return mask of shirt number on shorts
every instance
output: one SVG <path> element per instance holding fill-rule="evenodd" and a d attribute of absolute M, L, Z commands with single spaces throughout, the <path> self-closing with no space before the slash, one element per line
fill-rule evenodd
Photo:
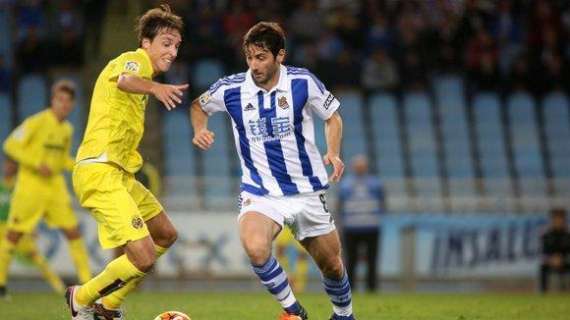
<path fill-rule="evenodd" d="M 320 193 L 319 198 L 323 206 L 324 211 L 327 213 L 329 213 L 328 207 L 327 207 L 325 194 L 321 194 Z"/>

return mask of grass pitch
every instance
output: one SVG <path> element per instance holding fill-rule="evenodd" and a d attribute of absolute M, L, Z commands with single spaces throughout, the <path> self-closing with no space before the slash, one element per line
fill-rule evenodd
<path fill-rule="evenodd" d="M 357 320 L 506 320 L 511 319 L 546 320 L 569 319 L 570 309 L 570 295 L 554 295 L 542 296 L 531 294 L 480 295 L 476 294 L 390 294 L 373 295 L 364 294 L 356 294 L 353 299 Z M 276 320 L 281 309 L 269 294 L 261 293 L 150 293 L 144 292 L 131 295 L 126 305 L 126 320 L 151 320 L 162 311 L 176 310 L 188 313 L 193 320 Z M 37 320 L 49 320 L 70 319 L 63 297 L 51 294 L 27 293 L 13 295 L 10 302 L 0 300 L 0 319 Z M 323 294 L 302 294 L 297 297 L 307 309 L 311 320 L 327 320 L 332 312 L 327 296 Z"/>

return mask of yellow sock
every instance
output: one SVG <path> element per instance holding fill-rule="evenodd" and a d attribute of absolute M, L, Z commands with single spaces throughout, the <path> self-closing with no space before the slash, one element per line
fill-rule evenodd
<path fill-rule="evenodd" d="M 296 266 L 296 277 L 295 275 L 296 283 L 296 287 L 297 293 L 305 292 L 304 291 L 306 286 L 309 266 L 307 258 L 298 258 Z"/>
<path fill-rule="evenodd" d="M 65 286 L 63 282 L 59 276 L 52 270 L 47 262 L 43 256 L 39 252 L 35 252 L 30 254 L 31 260 L 38 268 L 41 272 L 43 276 L 50 285 L 55 292 L 62 295 L 65 291 Z"/>
<path fill-rule="evenodd" d="M 116 310 L 120 308 L 125 299 L 127 295 L 137 288 L 140 284 L 144 278 L 137 278 L 130 281 L 123 287 L 118 290 L 113 292 L 102 299 L 102 303 L 106 309 L 112 310 Z M 167 250 L 167 248 L 161 247 L 155 244 L 155 250 L 157 259 L 164 254 Z"/>
<path fill-rule="evenodd" d="M 5 286 L 7 281 L 7 275 L 12 258 L 14 250 L 14 244 L 5 238 L 0 239 L 0 286 Z"/>
<path fill-rule="evenodd" d="M 92 275 L 89 265 L 89 259 L 86 247 L 82 238 L 70 240 L 68 242 L 70 254 L 76 269 L 77 275 L 80 283 L 83 284 L 90 280 Z"/>
<path fill-rule="evenodd" d="M 123 255 L 110 262 L 102 272 L 98 275 L 81 286 L 77 292 L 76 301 L 80 304 L 85 306 L 90 305 L 96 300 L 102 296 L 105 296 L 120 288 L 130 281 L 138 278 L 142 278 L 145 274 L 145 273 L 136 268 L 129 260 L 127 256 L 124 253 Z"/>

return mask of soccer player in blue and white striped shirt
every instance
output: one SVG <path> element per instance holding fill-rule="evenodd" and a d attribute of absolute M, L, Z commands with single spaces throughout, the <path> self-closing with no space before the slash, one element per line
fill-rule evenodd
<path fill-rule="evenodd" d="M 285 55 L 285 38 L 283 30 L 277 23 L 261 22 L 251 28 L 244 37 L 243 46 L 249 71 L 220 79 L 191 104 L 191 118 L 194 131 L 193 144 L 206 151 L 214 141 L 214 133 L 207 129 L 207 116 L 219 111 L 226 111 L 232 119 L 236 148 L 240 158 L 242 173 L 240 214 L 238 218 L 242 244 L 260 281 L 281 304 L 284 311 L 279 319 L 307 319 L 307 313 L 294 296 L 285 273 L 271 252 L 273 240 L 287 223 L 297 238 L 315 260 L 322 273 L 324 287 L 331 299 L 333 307 L 332 320 L 353 319 L 350 284 L 341 258 L 341 248 L 338 234 L 325 202 L 325 191 L 329 185 L 325 165 L 332 165 L 333 171 L 330 180 L 337 183 L 343 174 L 344 165 L 340 157 L 342 121 L 338 111 L 340 103 L 315 76 L 305 69 L 282 65 Z M 324 120 L 327 145 L 327 152 L 322 159 L 316 146 L 313 122 L 315 117 Z"/>

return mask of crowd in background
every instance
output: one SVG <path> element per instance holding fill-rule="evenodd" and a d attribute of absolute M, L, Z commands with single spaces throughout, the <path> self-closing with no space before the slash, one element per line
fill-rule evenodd
<path fill-rule="evenodd" d="M 560 0 L 369 0 L 354 1 L 332 0 L 299 0 L 277 1 L 247 0 L 173 0 L 167 2 L 183 17 L 186 24 L 185 42 L 181 50 L 177 69 L 189 74 L 198 60 L 216 58 L 222 65 L 226 74 L 241 71 L 245 68 L 242 56 L 241 39 L 246 30 L 259 20 L 279 21 L 287 32 L 288 64 L 308 67 L 332 88 L 356 87 L 368 90 L 383 90 L 392 91 L 429 89 L 431 75 L 443 72 L 456 72 L 465 75 L 470 89 L 506 92 L 522 89 L 538 94 L 557 89 L 569 90 L 570 34 L 570 1 Z M 44 1 L 40 0 L 13 1 L 3 0 L 0 5 L 9 6 L 13 14 L 16 34 L 12 35 L 14 46 L 14 63 L 7 65 L 5 57 L 0 55 L 0 90 L 10 90 L 11 73 L 41 72 L 54 66 L 79 67 L 85 63 L 83 40 L 85 34 L 102 32 L 97 26 L 103 19 L 107 1 L 81 0 Z M 165 1 L 146 1 L 149 7 Z"/>

